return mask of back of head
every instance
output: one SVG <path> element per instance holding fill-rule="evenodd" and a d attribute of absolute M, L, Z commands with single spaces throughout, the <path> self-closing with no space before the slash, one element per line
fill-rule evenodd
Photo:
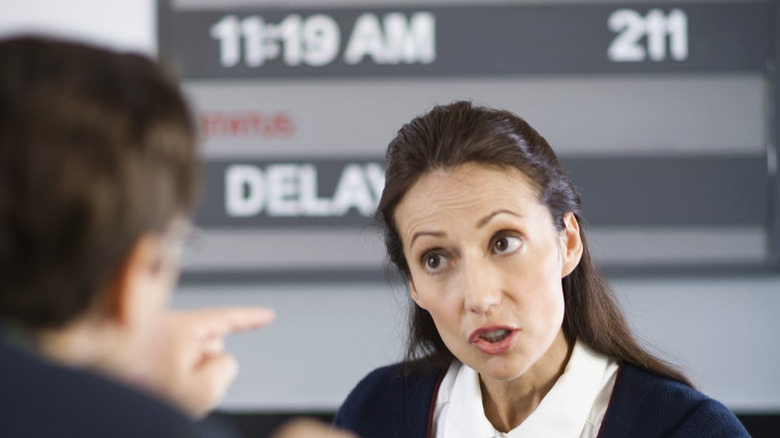
<path fill-rule="evenodd" d="M 179 88 L 150 60 L 140 55 L 120 54 L 90 46 L 31 37 L 23 37 L 0 42 L 0 240 L 0 318 L 10 319 L 32 329 L 61 327 L 88 310 L 139 237 L 147 232 L 163 232 L 177 215 L 188 213 L 194 203 L 197 161 L 192 120 Z"/>

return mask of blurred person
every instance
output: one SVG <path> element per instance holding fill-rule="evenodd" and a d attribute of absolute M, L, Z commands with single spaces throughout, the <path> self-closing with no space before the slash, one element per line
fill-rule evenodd
<path fill-rule="evenodd" d="M 582 226 L 582 205 L 577 191 L 546 140 L 516 114 L 461 102 L 436 107 L 403 126 L 387 148 L 386 182 L 377 212 L 389 259 L 406 281 L 411 305 L 406 361 L 376 370 L 360 381 L 339 410 L 333 423 L 367 437 L 581 437 L 654 437 L 749 436 L 737 418 L 722 404 L 695 390 L 682 372 L 648 352 L 634 337 L 612 291 L 593 263 Z"/>
<path fill-rule="evenodd" d="M 273 320 L 273 311 L 263 308 L 226 308 L 174 313 L 165 310 L 179 273 L 179 257 L 198 190 L 195 131 L 189 109 L 176 83 L 148 58 L 80 44 L 35 37 L 20 37 L 0 42 L 0 434 L 3 438 L 72 437 L 206 437 L 231 436 L 231 431 L 196 422 L 216 406 L 237 374 L 237 360 L 222 350 L 224 336 L 261 327 Z M 328 432 L 327 426 L 315 425 L 306 429 L 309 435 Z"/>

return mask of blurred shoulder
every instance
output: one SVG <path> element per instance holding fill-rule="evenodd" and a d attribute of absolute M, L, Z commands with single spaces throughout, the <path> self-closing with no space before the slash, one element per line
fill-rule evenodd
<path fill-rule="evenodd" d="M 10 345 L 0 339 L 0 405 L 0 429 L 4 430 L 3 437 L 21 437 L 30 438 L 50 436 L 68 436 L 91 437 L 111 436 L 115 438 L 145 437 L 188 438 L 223 437 L 222 432 L 216 429 L 208 432 L 169 404 L 153 396 L 100 375 L 51 363 L 29 352 Z"/>

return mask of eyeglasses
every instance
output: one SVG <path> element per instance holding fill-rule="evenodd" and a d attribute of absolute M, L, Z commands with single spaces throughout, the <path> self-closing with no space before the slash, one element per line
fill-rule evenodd
<path fill-rule="evenodd" d="M 172 262 L 181 267 L 187 267 L 200 251 L 201 231 L 196 227 L 192 223 L 189 219 L 183 218 L 176 218 L 171 224 L 163 235 L 162 242 L 165 260 Z"/>

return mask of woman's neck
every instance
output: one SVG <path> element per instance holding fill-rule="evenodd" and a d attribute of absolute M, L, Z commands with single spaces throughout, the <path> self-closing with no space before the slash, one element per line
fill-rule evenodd
<path fill-rule="evenodd" d="M 524 374 L 512 380 L 506 381 L 498 381 L 480 376 L 480 383 L 484 411 L 486 416 L 497 431 L 507 432 L 515 428 L 533 413 L 564 371 L 569 359 L 573 345 L 570 345 L 561 331 L 545 355 Z"/>

